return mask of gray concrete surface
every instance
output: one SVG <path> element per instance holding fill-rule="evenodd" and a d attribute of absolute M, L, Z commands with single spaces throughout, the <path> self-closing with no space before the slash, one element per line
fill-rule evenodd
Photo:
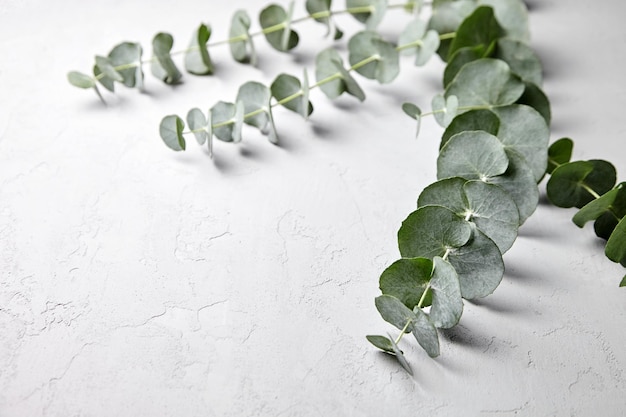
<path fill-rule="evenodd" d="M 260 63 L 256 69 L 234 64 L 225 48 L 212 50 L 218 76 L 208 78 L 185 76 L 185 83 L 173 89 L 148 76 L 146 94 L 122 89 L 103 107 L 92 93 L 71 88 L 64 79 L 67 70 L 89 70 L 94 54 L 104 54 L 119 41 L 134 40 L 148 46 L 153 33 L 165 30 L 175 35 L 177 49 L 186 46 L 192 30 L 201 20 L 213 24 L 215 40 L 225 39 L 232 11 L 243 7 L 255 15 L 263 5 L 253 1 L 216 2 L 120 1 L 101 2 L 14 0 L 0 3 L 0 417 L 61 416 L 409 416 L 623 416 L 626 409 L 626 291 L 616 288 L 625 270 L 607 260 L 591 229 L 579 230 L 570 220 L 572 211 L 553 208 L 544 201 L 520 232 L 520 237 L 505 258 L 507 275 L 494 295 L 466 306 L 460 326 L 442 335 L 442 355 L 434 361 L 407 339 L 402 346 L 416 373 L 411 379 L 394 361 L 370 347 L 363 336 L 389 330 L 373 306 L 379 272 L 399 256 L 394 235 L 422 189 L 435 180 L 435 161 L 441 129 L 428 119 L 417 142 L 412 122 L 398 110 L 404 100 L 426 104 L 439 89 L 442 66 L 436 61 L 419 70 L 404 62 L 401 76 L 388 87 L 362 81 L 368 99 L 362 104 L 348 97 L 331 104 L 319 91 L 311 92 L 316 111 L 308 123 L 283 110 L 275 111 L 282 142 L 278 148 L 247 128 L 242 146 L 217 143 L 214 162 L 192 141 L 186 154 L 176 154 L 163 146 L 156 131 L 162 116 L 233 99 L 242 80 L 270 81 L 279 72 L 300 74 L 302 64 L 312 69 L 315 52 L 328 43 L 322 27 L 308 22 L 298 27 L 303 43 L 291 56 L 272 51 L 259 39 Z M 533 1 L 530 20 L 534 45 L 546 67 L 545 88 L 553 103 L 553 140 L 566 135 L 576 139 L 575 157 L 610 159 L 626 179 L 626 134 L 625 31 L 623 2 Z M 383 32 L 392 38 L 408 18 L 394 10 L 383 23 Z M 358 28 L 346 15 L 338 21 L 348 31 Z"/>

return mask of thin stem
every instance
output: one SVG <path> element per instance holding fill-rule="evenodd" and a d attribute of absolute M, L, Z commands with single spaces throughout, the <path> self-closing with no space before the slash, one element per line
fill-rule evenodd
<path fill-rule="evenodd" d="M 396 339 L 395 342 L 396 346 L 399 343 L 406 332 L 412 321 L 411 319 L 408 319 L 407 322 L 401 332 Z"/>
<path fill-rule="evenodd" d="M 601 196 L 594 190 L 586 184 L 581 182 L 580 181 L 579 185 L 590 194 L 595 198 L 593 199 L 599 199 Z"/>

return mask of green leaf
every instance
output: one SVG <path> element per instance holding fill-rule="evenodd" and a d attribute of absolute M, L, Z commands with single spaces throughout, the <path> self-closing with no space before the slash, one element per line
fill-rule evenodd
<path fill-rule="evenodd" d="M 444 72 L 444 87 L 447 87 L 454 79 L 463 66 L 469 63 L 480 59 L 489 57 L 493 51 L 493 44 L 486 46 L 481 44 L 473 47 L 464 47 L 457 50 L 453 53 L 446 66 Z"/>
<path fill-rule="evenodd" d="M 161 120 L 160 127 L 160 136 L 166 145 L 172 150 L 177 151 L 185 150 L 186 146 L 186 143 L 182 133 L 185 127 L 184 121 L 176 115 L 168 115 Z"/>
<path fill-rule="evenodd" d="M 561 138 L 549 146 L 548 153 L 548 162 L 547 173 L 551 174 L 557 167 L 570 161 L 572 155 L 573 147 L 573 141 L 568 138 Z"/>
<path fill-rule="evenodd" d="M 244 103 L 244 114 L 257 113 L 253 116 L 249 116 L 244 119 L 244 123 L 258 128 L 263 132 L 267 131 L 269 120 L 270 104 L 271 92 L 268 87 L 258 82 L 250 81 L 245 83 L 239 88 L 236 101 Z"/>
<path fill-rule="evenodd" d="M 256 64 L 256 54 L 253 42 L 249 32 L 251 21 L 246 11 L 242 10 L 237 10 L 232 18 L 229 34 L 230 40 L 230 51 L 232 56 L 237 62 L 246 63 Z"/>
<path fill-rule="evenodd" d="M 492 7 L 478 7 L 473 13 L 464 20 L 458 28 L 455 36 L 452 42 L 448 53 L 450 57 L 459 49 L 467 47 L 473 47 L 481 45 L 487 47 L 505 35 L 504 31 L 496 19 Z"/>
<path fill-rule="evenodd" d="M 237 142 L 241 140 L 241 125 L 243 122 L 243 114 L 244 108 L 243 103 L 236 105 L 233 103 L 218 101 L 210 110 L 213 129 L 213 132 L 218 139 L 227 142 Z"/>
<path fill-rule="evenodd" d="M 138 43 L 124 42 L 112 48 L 108 56 L 111 64 L 115 67 L 125 67 L 116 71 L 123 77 L 123 84 L 128 87 L 133 88 L 133 87 L 140 88 L 143 86 L 143 79 L 144 77 L 141 64 L 142 50 L 141 46 Z"/>
<path fill-rule="evenodd" d="M 393 347 L 392 340 L 384 336 L 376 335 L 367 335 L 366 338 L 371 344 L 387 353 L 396 354 Z"/>
<path fill-rule="evenodd" d="M 505 189 L 514 201 L 519 211 L 520 221 L 520 225 L 524 223 L 529 216 L 534 212 L 537 206 L 539 197 L 539 193 L 536 181 L 533 172 L 523 157 L 511 149 L 507 149 L 506 152 L 509 162 L 509 166 L 504 174 L 490 178 L 487 182 L 498 185 Z"/>
<path fill-rule="evenodd" d="M 214 67 L 207 48 L 207 44 L 211 35 L 211 30 L 210 26 L 201 23 L 200 25 L 193 35 L 185 55 L 184 61 L 186 70 L 191 73 L 197 75 L 206 75 L 213 74 L 214 71 Z"/>
<path fill-rule="evenodd" d="M 452 136 L 465 131 L 483 131 L 496 136 L 500 126 L 500 120 L 496 114 L 489 110 L 472 110 L 456 116 L 448 126 L 443 134 L 440 149 L 449 141 Z"/>
<path fill-rule="evenodd" d="M 475 229 L 471 239 L 467 244 L 450 252 L 448 260 L 455 269 L 459 279 L 462 297 L 468 299 L 472 299 L 484 297 L 492 293 L 498 286 L 502 279 L 504 272 L 504 265 L 500 251 L 494 242 L 488 238 L 479 230 Z"/>
<path fill-rule="evenodd" d="M 504 61 L 508 64 L 512 72 L 520 77 L 523 81 L 537 85 L 541 85 L 543 79 L 541 62 L 535 52 L 525 43 L 509 38 L 498 39 L 495 57 Z"/>
<path fill-rule="evenodd" d="M 523 156 L 533 172 L 536 182 L 540 181 L 546 171 L 548 155 L 547 154 L 550 132 L 548 126 L 543 118 L 536 110 L 528 106 L 515 104 L 509 106 L 497 108 L 493 110 L 500 120 L 500 124 L 497 135 L 498 139 L 505 145 L 505 149 L 511 149 Z"/>
<path fill-rule="evenodd" d="M 399 53 L 393 45 L 385 41 L 377 32 L 364 31 L 356 34 L 351 38 L 348 44 L 349 54 L 349 62 L 358 73 L 369 79 L 375 79 L 381 83 L 389 83 L 395 79 L 399 73 Z M 363 62 L 374 57 L 375 59 L 371 62 L 361 66 Z"/>
<path fill-rule="evenodd" d="M 415 66 L 424 66 L 436 52 L 440 44 L 439 34 L 434 30 L 427 30 L 427 24 L 418 18 L 409 23 L 399 37 L 398 42 L 398 47 L 403 55 L 415 55 Z"/>
<path fill-rule="evenodd" d="M 589 221 L 597 220 L 599 218 L 603 215 L 608 213 L 615 218 L 615 227 L 617 224 L 620 211 L 626 209 L 626 207 L 616 207 L 614 203 L 624 201 L 626 198 L 626 183 L 623 182 L 619 184 L 613 189 L 607 192 L 598 198 L 591 201 L 581 208 L 574 216 L 572 220 L 577 226 L 582 228 Z"/>
<path fill-rule="evenodd" d="M 95 61 L 94 74 L 101 84 L 109 91 L 114 92 L 114 81 L 123 82 L 123 78 L 121 74 L 114 68 L 109 58 L 100 56 L 96 56 Z"/>
<path fill-rule="evenodd" d="M 291 50 L 298 44 L 299 40 L 298 34 L 290 28 L 291 20 L 291 13 L 288 13 L 281 5 L 272 4 L 261 11 L 260 18 L 260 23 L 264 31 L 265 38 L 272 47 L 279 51 L 284 52 Z M 269 32 L 267 31 L 269 28 L 276 29 Z M 292 11 L 292 7 L 290 7 L 290 12 Z"/>
<path fill-rule="evenodd" d="M 470 15 L 475 8 L 475 0 L 460 0 L 458 1 L 437 1 L 433 3 L 433 8 L 429 23 L 429 28 L 436 30 L 440 34 L 454 33 L 466 17 Z M 441 42 L 438 52 L 445 62 L 449 56 L 449 50 L 452 40 L 445 40 Z"/>
<path fill-rule="evenodd" d="M 439 356 L 440 350 L 437 330 L 427 315 L 420 309 L 416 309 L 414 310 L 417 320 L 413 324 L 413 328 L 412 332 L 417 341 L 427 353 L 431 357 L 435 357 Z"/>
<path fill-rule="evenodd" d="M 306 0 L 305 7 L 310 16 L 313 16 L 314 20 L 318 22 L 322 23 L 326 25 L 328 29 L 328 33 L 330 33 L 331 25 L 330 21 L 331 11 L 331 0 Z"/>
<path fill-rule="evenodd" d="M 171 58 L 170 53 L 173 46 L 173 37 L 168 33 L 161 32 L 156 34 L 152 42 L 154 58 L 151 65 L 151 71 L 153 75 L 168 84 L 175 84 L 179 82 L 182 77 L 182 75 Z"/>
<path fill-rule="evenodd" d="M 397 345 L 393 338 L 388 334 L 389 338 L 390 339 L 388 339 L 392 346 L 392 348 L 397 359 L 401 365 L 409 374 L 409 375 L 413 375 L 413 372 L 402 351 Z"/>
<path fill-rule="evenodd" d="M 401 301 L 394 297 L 389 295 L 380 295 L 375 300 L 375 305 L 384 320 L 391 324 L 400 330 L 404 330 L 407 322 L 411 321 L 406 329 L 407 332 L 413 332 L 414 323 L 417 322 L 417 317 L 415 313 L 404 305 Z"/>
<path fill-rule="evenodd" d="M 298 78 L 287 74 L 280 74 L 273 82 L 270 88 L 272 95 L 277 101 L 281 105 L 290 110 L 300 114 L 306 119 L 313 111 L 313 107 L 307 96 L 308 94 L 305 96 L 303 86 Z M 292 98 L 288 101 L 283 102 L 281 101 L 289 98 Z"/>
<path fill-rule="evenodd" d="M 525 3 L 519 0 L 478 0 L 478 5 L 493 7 L 496 18 L 505 31 L 508 37 L 525 42 L 530 41 L 528 14 Z"/>
<path fill-rule="evenodd" d="M 321 89 L 328 98 L 334 99 L 340 96 L 343 92 L 347 92 L 362 101 L 365 99 L 365 95 L 351 75 L 344 69 L 341 57 L 335 48 L 327 48 L 316 55 L 316 79 Z"/>
<path fill-rule="evenodd" d="M 524 92 L 517 102 L 519 104 L 525 104 L 535 109 L 544 119 L 549 126 L 551 122 L 551 108 L 549 100 L 543 91 L 537 85 L 526 82 Z"/>
<path fill-rule="evenodd" d="M 594 224 L 594 230 L 597 236 L 606 240 L 608 239 L 620 220 L 626 216 L 626 191 L 624 188 L 624 182 L 615 187 L 620 190 L 617 195 L 616 195 L 607 212 L 598 217 Z M 589 204 L 593 204 L 592 200 Z"/>
<path fill-rule="evenodd" d="M 402 104 L 402 110 L 410 117 L 417 121 L 416 134 L 416 139 L 419 135 L 421 124 L 421 116 L 422 112 L 420 108 L 416 105 L 412 103 L 406 102 Z"/>
<path fill-rule="evenodd" d="M 461 177 L 469 180 L 476 179 L 485 181 L 490 178 L 503 174 L 507 169 L 509 162 L 503 145 L 495 136 L 483 131 L 466 131 L 453 136 L 441 150 L 437 162 L 437 179 L 452 177 Z"/>
<path fill-rule="evenodd" d="M 607 242 L 605 249 L 605 253 L 608 258 L 614 262 L 625 264 L 624 263 L 626 260 L 626 221 L 624 217 L 622 220 L 620 220 L 615 229 L 610 236 Z"/>
<path fill-rule="evenodd" d="M 626 287 L 626 277 L 625 275 L 621 282 L 619 286 L 622 287 Z"/>
<path fill-rule="evenodd" d="M 434 116 L 437 122 L 443 127 L 447 127 L 457 115 L 458 107 L 459 102 L 457 96 L 451 95 L 446 98 L 443 95 L 439 94 L 434 96 L 431 103 Z"/>
<path fill-rule="evenodd" d="M 379 280 L 380 289 L 383 294 L 394 296 L 410 309 L 412 309 L 418 305 L 431 277 L 433 267 L 433 263 L 430 259 L 422 258 L 404 258 L 396 261 L 383 271 Z M 428 299 L 421 307 L 430 305 L 430 299 Z"/>
<path fill-rule="evenodd" d="M 72 71 L 67 74 L 67 78 L 70 84 L 76 87 L 84 89 L 93 88 L 96 86 L 95 80 L 90 76 L 86 74 L 76 71 Z"/>
<path fill-rule="evenodd" d="M 424 206 L 411 213 L 403 222 L 398 232 L 398 243 L 401 255 L 405 258 L 414 258 L 421 257 L 431 259 L 436 256 L 444 256 L 449 249 L 461 247 L 467 243 L 472 234 L 472 226 L 462 218 L 447 208 L 439 206 Z"/>
<path fill-rule="evenodd" d="M 548 197 L 553 204 L 559 207 L 576 207 L 581 208 L 595 198 L 594 194 L 602 195 L 612 189 L 616 181 L 616 172 L 614 166 L 607 161 L 599 160 L 591 160 L 587 161 L 581 161 L 569 162 L 561 165 L 553 171 L 546 188 Z"/>
<path fill-rule="evenodd" d="M 446 207 L 458 215 L 473 223 L 488 237 L 495 242 L 501 253 L 505 253 L 513 244 L 517 236 L 519 221 L 519 214 L 517 206 L 508 193 L 499 186 L 478 181 L 467 181 L 461 178 L 456 177 L 441 180 L 425 188 L 420 195 L 418 201 L 418 207 L 429 205 L 438 205 Z"/>
<path fill-rule="evenodd" d="M 524 83 L 516 76 L 512 74 L 507 64 L 500 60 L 485 58 L 465 64 L 446 89 L 445 96 L 457 95 L 459 102 L 459 106 L 469 111 L 473 107 L 490 108 L 512 104 L 518 100 L 524 91 Z"/>
<path fill-rule="evenodd" d="M 368 30 L 374 30 L 382 20 L 385 14 L 387 7 L 387 0 L 346 0 L 346 6 L 348 11 L 359 21 L 365 24 Z M 367 12 L 363 10 L 367 8 Z M 355 8 L 359 11 L 354 11 Z"/>
<path fill-rule="evenodd" d="M 201 110 L 197 108 L 192 108 L 188 113 L 186 118 L 189 128 L 193 133 L 198 143 L 202 145 L 206 142 L 208 137 L 207 128 L 208 123 L 206 118 L 204 114 Z"/>
<path fill-rule="evenodd" d="M 430 320 L 436 328 L 450 328 L 456 325 L 460 319 L 463 309 L 463 304 L 459 280 L 458 276 L 454 268 L 451 264 L 439 257 L 434 257 L 434 268 L 430 285 L 432 292 L 432 306 L 430 310 Z"/>

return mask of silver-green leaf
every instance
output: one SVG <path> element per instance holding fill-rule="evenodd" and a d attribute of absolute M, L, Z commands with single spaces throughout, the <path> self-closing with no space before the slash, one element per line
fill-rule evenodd
<path fill-rule="evenodd" d="M 177 151 L 185 150 L 186 143 L 182 133 L 185 127 L 184 121 L 178 115 L 168 115 L 163 118 L 160 124 L 160 136 L 166 145 L 172 150 Z"/>
<path fill-rule="evenodd" d="M 193 35 L 188 48 L 186 52 L 184 61 L 186 70 L 191 73 L 197 75 L 206 75 L 213 74 L 214 70 L 214 67 L 208 51 L 207 44 L 211 35 L 211 29 L 209 25 L 201 24 L 200 25 Z"/>

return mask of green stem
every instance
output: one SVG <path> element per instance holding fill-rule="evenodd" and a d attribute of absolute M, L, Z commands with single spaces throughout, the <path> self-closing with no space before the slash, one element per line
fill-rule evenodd
<path fill-rule="evenodd" d="M 581 182 L 579 185 L 590 194 L 595 198 L 593 199 L 599 199 L 601 196 L 594 190 L 586 184 Z"/>
<path fill-rule="evenodd" d="M 401 332 L 396 339 L 395 342 L 396 346 L 399 343 L 406 332 L 412 321 L 410 318 L 405 325 Z"/>

